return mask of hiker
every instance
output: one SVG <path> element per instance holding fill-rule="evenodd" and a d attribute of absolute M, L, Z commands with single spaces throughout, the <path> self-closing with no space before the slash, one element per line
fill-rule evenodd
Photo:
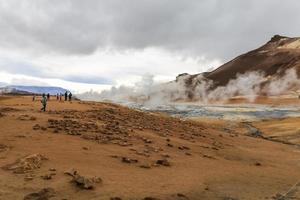
<path fill-rule="evenodd" d="M 48 92 L 47 97 L 48 102 L 50 99 L 50 94 Z"/>
<path fill-rule="evenodd" d="M 44 95 L 43 93 L 41 102 L 43 107 L 40 109 L 45 112 L 46 111 L 47 99 L 45 93 Z"/>
<path fill-rule="evenodd" d="M 35 101 L 36 95 L 34 94 L 32 98 L 32 101 Z"/>
<path fill-rule="evenodd" d="M 56 97 L 57 102 L 59 99 L 59 94 L 57 92 Z"/>
<path fill-rule="evenodd" d="M 70 91 L 69 96 L 69 101 L 73 100 L 72 99 L 72 93 Z"/>
<path fill-rule="evenodd" d="M 65 95 L 65 101 L 67 101 L 68 96 L 68 92 L 66 90 Z"/>

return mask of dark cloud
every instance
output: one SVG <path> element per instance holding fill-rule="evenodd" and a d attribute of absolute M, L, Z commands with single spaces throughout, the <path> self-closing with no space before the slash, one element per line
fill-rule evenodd
<path fill-rule="evenodd" d="M 192 0 L 188 1 L 178 0 L 132 0 L 128 1 L 122 0 L 66 0 L 14 1 L 0 0 L 0 28 L 1 32 L 0 45 L 7 48 L 44 53 L 54 52 L 60 54 L 79 54 L 88 55 L 100 48 L 112 47 L 118 50 L 127 49 L 142 49 L 148 47 L 159 47 L 193 56 L 204 55 L 214 58 L 226 60 L 245 51 L 253 48 L 269 39 L 273 34 L 281 34 L 291 36 L 295 36 L 300 33 L 299 21 L 300 17 L 300 0 L 253 0 L 249 1 L 235 0 Z"/>

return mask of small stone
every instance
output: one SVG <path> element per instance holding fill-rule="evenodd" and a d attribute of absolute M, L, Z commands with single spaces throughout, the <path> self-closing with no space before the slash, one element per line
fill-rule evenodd
<path fill-rule="evenodd" d="M 33 130 L 39 130 L 41 128 L 39 124 L 35 124 L 33 127 Z"/>
<path fill-rule="evenodd" d="M 256 166 L 260 166 L 263 165 L 259 162 L 255 162 L 254 166 L 255 165 Z"/>
<path fill-rule="evenodd" d="M 111 197 L 110 200 L 122 200 L 122 198 L 118 197 Z"/>
<path fill-rule="evenodd" d="M 50 174 L 45 174 L 47 175 L 42 175 L 41 178 L 45 180 L 49 180 L 52 179 L 52 175 Z"/>
<path fill-rule="evenodd" d="M 158 198 L 152 197 L 146 197 L 142 200 L 160 200 Z"/>
<path fill-rule="evenodd" d="M 77 170 L 76 170 L 73 168 L 70 169 L 64 172 L 64 174 L 71 176 L 73 176 L 77 174 Z"/>
<path fill-rule="evenodd" d="M 162 160 L 158 160 L 157 159 L 156 164 L 166 166 L 170 166 L 170 164 L 168 160 L 166 159 L 160 159 Z"/>
<path fill-rule="evenodd" d="M 169 147 L 173 147 L 173 145 L 169 143 L 167 143 L 168 148 Z"/>
<path fill-rule="evenodd" d="M 31 175 L 26 175 L 24 178 L 25 181 L 29 181 L 34 179 L 35 178 Z"/>
<path fill-rule="evenodd" d="M 122 157 L 122 162 L 127 163 L 136 163 L 139 161 L 136 159 L 131 159 L 126 157 Z"/>
<path fill-rule="evenodd" d="M 25 200 L 48 200 L 50 198 L 55 196 L 55 192 L 54 189 L 50 188 L 45 188 L 43 189 L 38 192 L 31 193 L 25 196 L 24 199 Z"/>
<path fill-rule="evenodd" d="M 152 167 L 148 164 L 144 164 L 139 166 L 141 167 L 139 168 L 149 169 Z"/>

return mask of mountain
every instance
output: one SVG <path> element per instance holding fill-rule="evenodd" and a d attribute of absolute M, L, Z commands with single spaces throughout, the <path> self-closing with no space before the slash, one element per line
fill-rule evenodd
<path fill-rule="evenodd" d="M 259 71 L 263 72 L 267 76 L 274 76 L 272 75 L 282 76 L 287 69 L 294 68 L 297 72 L 299 77 L 300 73 L 300 38 L 291 38 L 279 35 L 275 35 L 271 40 L 264 45 L 259 48 L 239 56 L 227 63 L 221 66 L 215 70 L 211 72 L 205 74 L 205 77 L 211 80 L 213 80 L 216 85 L 225 85 L 232 79 L 236 78 L 237 74 L 243 74 L 250 71 Z"/>
<path fill-rule="evenodd" d="M 183 79 L 186 85 L 190 97 L 193 98 L 193 94 L 195 93 L 195 89 L 199 83 L 204 81 L 209 82 L 210 91 L 219 87 L 226 87 L 229 83 L 232 84 L 232 80 L 236 80 L 241 74 L 247 76 L 247 73 L 256 72 L 265 77 L 265 81 L 260 82 L 261 85 L 268 85 L 271 81 L 278 80 L 283 77 L 289 80 L 287 73 L 291 71 L 295 72 L 295 75 L 298 80 L 297 84 L 299 84 L 300 71 L 300 37 L 296 37 L 294 38 L 277 35 L 275 35 L 264 45 L 256 49 L 241 55 L 213 70 L 214 71 L 191 75 L 186 73 L 178 75 L 176 79 L 177 82 Z M 299 89 L 299 85 L 295 87 Z M 280 85 L 279 81 L 277 85 Z"/>
<path fill-rule="evenodd" d="M 8 85 L 7 83 L 1 82 L 0 83 L 0 87 L 4 87 Z"/>
<path fill-rule="evenodd" d="M 14 85 L 10 85 L 8 86 L 7 86 L 0 88 L 0 93 L 11 94 L 22 94 L 26 95 L 31 94 L 41 94 L 46 93 L 44 94 L 50 93 L 51 95 L 55 95 L 58 93 L 66 93 L 64 92 L 69 90 L 60 87 L 44 86 L 22 86 Z"/>

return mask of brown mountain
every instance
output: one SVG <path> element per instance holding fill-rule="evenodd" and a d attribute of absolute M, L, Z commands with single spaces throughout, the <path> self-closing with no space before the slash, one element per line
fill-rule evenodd
<path fill-rule="evenodd" d="M 176 81 L 183 77 L 186 83 L 188 90 L 189 96 L 193 99 L 193 91 L 198 83 L 199 83 L 198 79 L 199 75 L 203 76 L 205 80 L 213 82 L 212 87 L 215 88 L 219 86 L 225 86 L 231 80 L 236 79 L 238 74 L 243 74 L 247 72 L 251 72 L 256 71 L 262 72 L 268 79 L 273 80 L 282 77 L 288 69 L 295 69 L 297 73 L 298 77 L 300 77 L 300 37 L 292 38 L 278 35 L 274 35 L 267 43 L 260 47 L 247 53 L 243 54 L 224 64 L 218 68 L 213 71 L 200 74 L 190 75 L 186 73 L 177 76 Z"/>
<path fill-rule="evenodd" d="M 234 79 L 238 73 L 242 74 L 249 71 L 260 71 L 264 72 L 266 76 L 281 75 L 288 69 L 292 68 L 296 69 L 300 76 L 300 38 L 292 38 L 276 35 L 271 39 L 271 40 L 261 47 L 245 54 L 239 56 L 227 63 L 226 63 L 215 70 L 206 74 L 205 77 L 214 81 L 218 85 L 226 85 L 230 79 Z"/>

